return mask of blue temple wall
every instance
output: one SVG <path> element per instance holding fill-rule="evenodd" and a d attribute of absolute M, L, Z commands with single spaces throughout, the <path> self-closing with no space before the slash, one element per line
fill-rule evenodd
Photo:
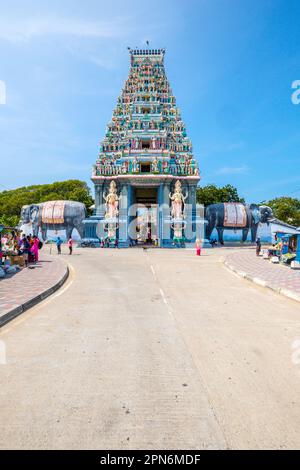
<path fill-rule="evenodd" d="M 266 243 L 275 243 L 275 233 L 281 231 L 288 234 L 296 234 L 300 232 L 291 227 L 283 225 L 279 223 L 270 222 L 269 224 L 265 223 L 260 223 L 258 227 L 257 235 L 261 240 L 261 242 Z M 225 242 L 242 242 L 242 230 L 235 230 L 237 231 L 225 229 L 223 237 Z M 218 234 L 215 228 L 212 233 L 211 238 L 216 238 L 218 241 Z M 246 241 L 251 243 L 251 231 L 249 230 L 248 236 Z"/>

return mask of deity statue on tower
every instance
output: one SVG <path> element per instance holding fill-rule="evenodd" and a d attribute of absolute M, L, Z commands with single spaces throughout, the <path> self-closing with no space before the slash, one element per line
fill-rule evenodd
<path fill-rule="evenodd" d="M 158 173 L 159 172 L 159 168 L 157 156 L 155 156 L 152 163 L 152 170 L 154 173 Z"/>
<path fill-rule="evenodd" d="M 138 160 L 136 156 L 134 156 L 132 164 L 132 170 L 134 173 L 138 173 L 139 169 L 139 165 Z"/>

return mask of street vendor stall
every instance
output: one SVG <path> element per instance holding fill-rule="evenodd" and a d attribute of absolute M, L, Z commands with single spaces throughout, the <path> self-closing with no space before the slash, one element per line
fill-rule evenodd
<path fill-rule="evenodd" d="M 285 264 L 291 265 L 292 268 L 300 267 L 300 234 L 287 234 L 281 237 L 281 252 L 280 261 Z"/>
<path fill-rule="evenodd" d="M 292 269 L 300 269 L 300 234 L 289 234 L 281 232 L 275 233 L 275 241 L 277 242 L 268 248 L 263 250 L 263 258 L 269 260 L 274 263 L 280 263 L 291 266 Z"/>
<path fill-rule="evenodd" d="M 262 250 L 264 259 L 267 259 L 274 263 L 278 263 L 280 258 L 281 252 L 281 243 L 278 242 L 277 244 L 273 244 L 272 246 Z"/>
<path fill-rule="evenodd" d="M 290 265 L 292 261 L 296 258 L 296 255 L 295 250 L 296 252 L 295 243 L 295 239 L 290 235 L 286 235 L 281 238 L 281 250 L 280 259 L 281 263 L 285 264 Z"/>
<path fill-rule="evenodd" d="M 4 225 L 0 225 L 0 277 L 4 278 L 3 277 L 7 274 L 12 274 L 16 272 L 25 265 L 24 261 L 24 257 L 19 253 L 18 238 L 18 234 L 17 230 L 13 227 L 5 227 Z"/>
<path fill-rule="evenodd" d="M 275 243 L 271 246 L 263 250 L 263 258 L 268 259 L 274 263 L 290 264 L 297 259 L 297 254 L 298 237 L 300 237 L 300 232 L 299 234 L 295 234 L 280 232 L 275 232 Z M 299 244 L 299 250 L 300 248 L 300 242 Z M 298 258 L 300 255 L 299 251 Z"/>

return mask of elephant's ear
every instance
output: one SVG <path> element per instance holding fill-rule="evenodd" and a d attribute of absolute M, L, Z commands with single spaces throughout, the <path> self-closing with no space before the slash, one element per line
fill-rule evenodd
<path fill-rule="evenodd" d="M 259 209 L 258 206 L 257 206 L 253 204 L 254 208 L 253 206 L 251 210 L 252 212 L 252 216 L 255 224 L 258 224 L 260 222 L 261 218 L 261 214 Z"/>
<path fill-rule="evenodd" d="M 36 220 L 38 216 L 39 208 L 38 206 L 35 206 L 31 208 L 30 217 L 32 221 Z"/>

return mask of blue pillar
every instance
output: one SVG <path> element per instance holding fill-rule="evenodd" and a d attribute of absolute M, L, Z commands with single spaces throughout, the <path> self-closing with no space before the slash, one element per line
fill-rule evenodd
<path fill-rule="evenodd" d="M 163 183 L 160 188 L 161 205 L 160 206 L 160 223 L 161 237 L 160 239 L 162 247 L 173 247 L 171 236 L 170 217 L 170 200 L 169 196 L 170 192 L 170 183 Z"/>
<path fill-rule="evenodd" d="M 185 235 L 187 243 L 194 243 L 196 239 L 196 215 L 197 217 L 196 210 L 196 184 L 192 183 L 187 186 L 188 196 L 186 201 L 187 205 L 186 216 L 186 226 Z"/>
<path fill-rule="evenodd" d="M 127 199 L 128 203 L 127 212 L 128 224 L 127 231 L 128 239 L 128 243 L 130 246 L 131 239 L 130 235 L 131 235 L 130 231 L 132 222 L 135 218 L 135 216 L 130 213 L 130 208 L 132 207 L 133 203 L 133 197 L 134 189 L 132 185 L 130 184 L 128 184 L 127 189 Z M 134 234 L 135 236 L 135 232 L 134 230 Z"/>
<path fill-rule="evenodd" d="M 158 188 L 158 209 L 159 207 L 158 214 L 158 231 L 159 245 L 162 246 L 163 234 L 163 212 L 162 208 L 163 202 L 163 184 L 160 184 Z"/>
<path fill-rule="evenodd" d="M 296 235 L 297 239 L 296 244 L 296 256 L 295 260 L 299 262 L 300 262 L 300 235 Z"/>
<path fill-rule="evenodd" d="M 129 246 L 129 240 L 128 229 L 129 221 L 128 210 L 130 206 L 131 202 L 130 203 L 131 195 L 131 186 L 127 183 L 123 183 L 121 187 L 120 193 L 119 212 L 119 220 L 118 241 L 118 245 L 123 248 Z"/>
<path fill-rule="evenodd" d="M 100 245 L 99 241 L 99 237 L 97 233 L 97 228 L 100 221 L 104 218 L 105 212 L 105 207 L 103 197 L 103 193 L 104 183 L 95 183 L 95 207 L 93 215 L 89 217 L 83 221 L 84 227 L 84 236 L 82 240 L 84 242 L 92 242 L 96 245 Z"/>
<path fill-rule="evenodd" d="M 99 183 L 95 184 L 95 208 L 94 215 L 96 215 L 101 218 L 104 218 L 105 214 L 105 204 L 103 196 L 104 192 L 104 183 Z"/>

